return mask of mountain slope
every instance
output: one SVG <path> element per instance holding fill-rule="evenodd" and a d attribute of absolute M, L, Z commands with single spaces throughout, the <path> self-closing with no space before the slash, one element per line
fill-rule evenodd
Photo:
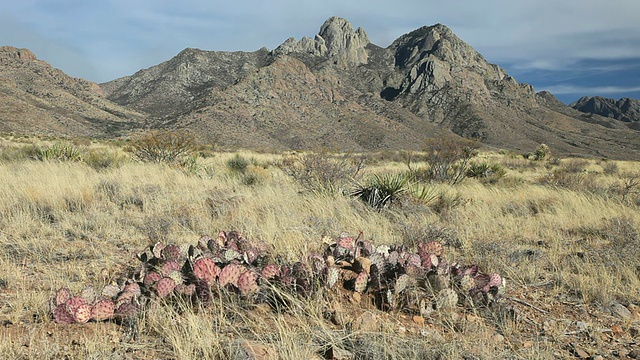
<path fill-rule="evenodd" d="M 34 134 L 48 134 L 60 136 L 85 136 L 100 137 L 117 135 L 128 129 L 136 126 L 144 121 L 145 116 L 134 111 L 118 106 L 105 98 L 101 89 L 97 84 L 81 79 L 73 78 L 37 59 L 35 55 L 28 50 L 3 45 L 0 49 L 0 126 L 0 132 L 12 132 Z"/>
<path fill-rule="evenodd" d="M 560 154 L 629 158 L 640 158 L 640 143 L 636 132 L 600 117 L 588 117 L 552 100 L 550 94 L 537 95 L 530 85 L 519 83 L 498 66 L 487 62 L 482 56 L 443 25 L 426 26 L 404 35 L 385 48 L 372 44 L 363 29 L 354 29 L 346 19 L 334 17 L 327 20 L 314 38 L 288 39 L 271 52 L 264 48 L 254 52 L 221 52 L 186 49 L 171 60 L 133 75 L 101 85 L 109 99 L 123 106 L 151 114 L 155 125 L 193 129 L 203 140 L 231 146 L 299 149 L 321 147 L 345 150 L 403 149 L 420 149 L 425 139 L 447 131 L 494 146 L 530 151 L 543 142 Z"/>

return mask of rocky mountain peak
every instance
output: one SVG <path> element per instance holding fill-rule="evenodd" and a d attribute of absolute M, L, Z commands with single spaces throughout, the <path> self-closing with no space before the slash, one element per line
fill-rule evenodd
<path fill-rule="evenodd" d="M 0 64 L 6 64 L 10 62 L 19 61 L 30 61 L 37 60 L 36 56 L 28 49 L 21 49 L 11 46 L 0 46 Z"/>
<path fill-rule="evenodd" d="M 301 54 L 325 57 L 329 58 L 335 64 L 341 67 L 345 67 L 364 64 L 368 63 L 368 54 L 365 48 L 370 42 L 368 37 L 362 28 L 354 30 L 352 25 L 345 19 L 335 16 L 326 20 L 321 27 L 319 32 L 314 39 L 303 37 L 300 41 L 296 41 L 295 38 L 289 38 L 274 51 L 275 54 Z"/>

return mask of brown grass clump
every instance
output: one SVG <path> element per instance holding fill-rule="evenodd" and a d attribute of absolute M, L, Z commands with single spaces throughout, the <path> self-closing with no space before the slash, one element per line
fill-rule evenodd
<path fill-rule="evenodd" d="M 640 214 L 633 174 L 640 172 L 640 163 L 561 160 L 558 166 L 501 154 L 480 154 L 489 162 L 503 165 L 506 174 L 496 182 L 484 182 L 470 177 L 455 185 L 421 182 L 439 196 L 425 204 L 406 193 L 386 207 L 376 209 L 341 192 L 301 191 L 307 185 L 274 165 L 284 162 L 280 155 L 239 152 L 239 156 L 250 160 L 242 174 L 227 166 L 237 153 L 216 153 L 200 160 L 205 168 L 193 173 L 174 165 L 122 161 L 116 166 L 93 166 L 84 161 L 42 161 L 17 155 L 22 144 L 3 144 L 0 177 L 0 358 L 116 358 L 240 359 L 259 352 L 264 358 L 299 359 L 513 358 L 540 359 L 575 356 L 583 351 L 593 357 L 629 356 L 640 341 L 640 252 Z M 289 298 L 286 307 L 276 308 L 255 304 L 239 297 L 221 296 L 205 307 L 177 303 L 170 306 L 154 303 L 144 315 L 131 321 L 62 325 L 53 323 L 48 303 L 55 290 L 65 285 L 76 293 L 89 284 L 99 286 L 118 281 L 137 266 L 132 255 L 157 241 L 194 244 L 201 235 L 236 228 L 250 238 L 267 242 L 271 252 L 290 262 L 324 248 L 323 236 L 337 237 L 342 231 L 362 235 L 376 244 L 403 243 L 411 247 L 424 240 L 442 241 L 452 262 L 477 263 L 484 271 L 500 273 L 507 281 L 507 293 L 494 307 L 461 307 L 424 317 L 414 313 L 385 312 L 366 302 L 324 293 L 312 298 Z M 589 174 L 593 188 L 571 179 L 547 180 L 564 165 L 587 170 L 563 172 L 575 175 Z M 380 160 L 366 168 L 364 175 L 396 173 L 404 166 Z M 89 146 L 126 157 L 120 148 L 103 144 Z M 630 187 L 624 194 L 610 189 Z M 348 188 L 349 180 L 338 186 Z"/>

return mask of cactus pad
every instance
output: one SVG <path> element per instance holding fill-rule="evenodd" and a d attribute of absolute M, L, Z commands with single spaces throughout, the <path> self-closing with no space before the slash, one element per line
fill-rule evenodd
<path fill-rule="evenodd" d="M 443 247 L 441 243 L 437 241 L 428 241 L 430 242 L 425 242 L 420 245 L 419 248 L 419 252 L 420 254 L 425 253 L 432 254 L 438 256 L 442 256 L 444 252 Z"/>
<path fill-rule="evenodd" d="M 156 283 L 156 291 L 158 295 L 160 298 L 164 298 L 171 294 L 174 289 L 176 285 L 174 280 L 172 278 L 168 277 L 164 277 Z"/>
<path fill-rule="evenodd" d="M 86 305 L 86 301 L 81 297 L 77 296 L 73 297 L 71 297 L 66 303 L 66 304 L 73 315 L 77 309 L 82 305 Z"/>
<path fill-rule="evenodd" d="M 55 298 L 55 302 L 56 306 L 58 306 L 64 304 L 72 297 L 71 293 L 69 289 L 65 287 L 59 289 L 56 293 Z"/>
<path fill-rule="evenodd" d="M 151 272 L 150 272 L 145 276 L 143 280 L 143 284 L 148 287 L 152 286 L 154 284 L 162 278 L 162 276 L 157 272 L 153 271 Z"/>
<path fill-rule="evenodd" d="M 180 264 L 176 261 L 166 261 L 162 266 L 161 270 L 161 274 L 166 277 L 174 271 L 178 271 L 182 270 Z"/>
<path fill-rule="evenodd" d="M 450 309 L 456 307 L 458 300 L 458 295 L 453 289 L 449 288 L 444 289 L 440 290 L 435 298 L 436 309 Z"/>
<path fill-rule="evenodd" d="M 53 313 L 55 322 L 59 324 L 71 324 L 75 322 L 74 316 L 72 314 L 69 310 L 67 305 L 63 303 L 64 304 L 60 304 L 55 308 Z"/>
<path fill-rule="evenodd" d="M 241 274 L 248 270 L 244 266 L 236 264 L 229 264 L 222 269 L 218 277 L 219 285 L 223 287 L 228 284 L 231 284 L 237 287 L 238 283 L 237 282 Z"/>
<path fill-rule="evenodd" d="M 270 265 L 265 266 L 262 271 L 261 274 L 262 277 L 268 280 L 271 280 L 279 277 L 280 275 L 280 269 L 277 265 L 273 264 L 268 264 Z"/>
<path fill-rule="evenodd" d="M 96 321 L 100 321 L 107 320 L 113 318 L 115 310 L 115 305 L 113 301 L 107 299 L 103 299 L 95 303 L 91 310 L 91 318 Z"/>
<path fill-rule="evenodd" d="M 355 280 L 354 285 L 355 292 L 362 293 L 366 290 L 369 276 L 368 275 L 365 271 L 361 271 L 358 275 Z"/>
<path fill-rule="evenodd" d="M 245 296 L 258 291 L 259 287 L 257 283 L 257 274 L 251 271 L 246 271 L 240 275 L 237 282 L 238 284 L 238 289 L 240 290 L 241 294 Z"/>
<path fill-rule="evenodd" d="M 208 258 L 201 258 L 196 260 L 193 267 L 193 272 L 197 279 L 204 280 L 210 284 L 214 282 L 222 270 L 217 266 L 213 260 Z"/>
<path fill-rule="evenodd" d="M 79 323 L 85 323 L 89 321 L 91 317 L 91 306 L 85 303 L 86 304 L 79 305 L 74 312 L 74 320 Z"/>

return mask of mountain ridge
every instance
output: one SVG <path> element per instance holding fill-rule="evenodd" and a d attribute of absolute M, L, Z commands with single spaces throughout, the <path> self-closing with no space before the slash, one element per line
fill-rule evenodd
<path fill-rule="evenodd" d="M 95 99 L 84 103 L 96 111 L 108 110 L 115 117 L 86 124 L 85 133 L 106 136 L 126 136 L 127 132 L 153 128 L 188 129 L 202 141 L 224 146 L 280 150 L 326 148 L 343 151 L 361 151 L 387 149 L 421 149 L 426 138 L 442 135 L 475 139 L 493 147 L 530 151 L 542 143 L 549 145 L 557 154 L 640 159 L 640 144 L 637 133 L 619 121 L 581 113 L 562 104 L 550 93 L 536 93 L 530 85 L 519 83 L 498 65 L 492 64 L 443 24 L 422 27 L 401 36 L 385 48 L 371 43 L 363 28 L 354 29 L 347 20 L 337 17 L 327 19 L 313 38 L 287 39 L 274 50 L 264 48 L 251 52 L 223 52 L 187 48 L 169 60 L 127 76 L 100 84 L 87 83 L 87 93 L 77 98 Z M 121 123 L 117 130 L 104 135 L 104 122 Z"/>
<path fill-rule="evenodd" d="M 597 96 L 585 96 L 568 105 L 572 108 L 585 113 L 596 114 L 601 116 L 613 118 L 621 121 L 630 123 L 634 122 L 639 123 L 634 125 L 640 125 L 640 100 L 638 100 L 627 98 L 622 98 L 618 100 Z"/>

